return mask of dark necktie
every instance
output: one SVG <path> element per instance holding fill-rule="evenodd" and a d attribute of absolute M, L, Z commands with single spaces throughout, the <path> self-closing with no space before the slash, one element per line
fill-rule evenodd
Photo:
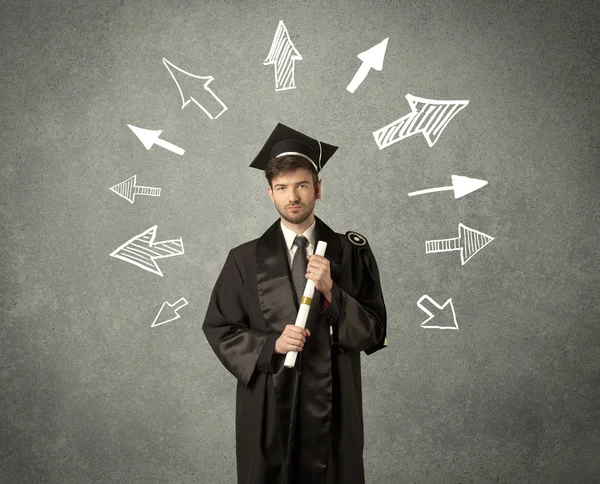
<path fill-rule="evenodd" d="M 292 272 L 292 278 L 297 300 L 299 305 L 301 300 L 307 280 L 305 276 L 307 269 L 308 262 L 306 248 L 308 241 L 303 235 L 297 235 L 293 242 L 297 247 L 293 258 L 291 274 Z"/>

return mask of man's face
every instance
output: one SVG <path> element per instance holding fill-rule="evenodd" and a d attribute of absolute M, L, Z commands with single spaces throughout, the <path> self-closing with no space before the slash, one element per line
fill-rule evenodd
<path fill-rule="evenodd" d="M 313 185 L 313 178 L 311 172 L 306 169 L 297 169 L 292 171 L 286 172 L 277 177 L 273 178 L 272 185 L 268 190 L 270 196 L 277 210 L 283 219 L 293 224 L 300 224 L 307 220 L 313 213 L 316 199 L 320 198 L 318 188 Z"/>

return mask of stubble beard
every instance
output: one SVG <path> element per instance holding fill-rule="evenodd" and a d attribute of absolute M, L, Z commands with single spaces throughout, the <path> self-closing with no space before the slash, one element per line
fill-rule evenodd
<path fill-rule="evenodd" d="M 314 208 L 314 203 L 310 206 L 304 205 L 300 205 L 303 211 L 294 215 L 290 216 L 285 208 L 283 210 L 278 206 L 276 206 L 277 210 L 283 219 L 292 224 L 296 224 L 297 225 L 301 224 L 307 220 L 310 216 Z"/>

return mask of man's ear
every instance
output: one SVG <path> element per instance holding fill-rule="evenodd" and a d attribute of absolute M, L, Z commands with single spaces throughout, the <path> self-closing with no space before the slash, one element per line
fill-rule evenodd
<path fill-rule="evenodd" d="M 272 189 L 270 185 L 269 184 L 268 190 L 268 194 L 273 204 L 275 203 L 274 201 Z"/>
<path fill-rule="evenodd" d="M 322 180 L 318 180 L 317 182 L 316 189 L 317 194 L 316 195 L 316 200 L 321 200 L 322 198 Z"/>

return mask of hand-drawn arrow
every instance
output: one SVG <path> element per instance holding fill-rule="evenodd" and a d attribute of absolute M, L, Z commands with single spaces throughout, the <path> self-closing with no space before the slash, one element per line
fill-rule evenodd
<path fill-rule="evenodd" d="M 411 108 L 410 113 L 374 132 L 373 135 L 379 148 L 382 149 L 417 133 L 422 133 L 431 148 L 434 145 L 447 125 L 454 116 L 468 105 L 469 100 L 440 101 L 417 97 L 407 93 L 406 98 Z"/>
<path fill-rule="evenodd" d="M 136 135 L 140 140 L 146 149 L 149 150 L 155 144 L 179 155 L 184 155 L 185 150 L 175 145 L 160 138 L 159 137 L 163 130 L 152 130 L 141 128 L 128 124 L 128 126 Z"/>
<path fill-rule="evenodd" d="M 302 56 L 295 47 L 285 26 L 282 19 L 280 20 L 270 48 L 269 54 L 262 65 L 268 65 L 275 64 L 275 91 L 278 91 L 296 88 L 294 77 L 295 60 L 302 60 Z"/>
<path fill-rule="evenodd" d="M 441 306 L 437 303 L 428 295 L 424 295 L 417 302 L 418 307 L 422 310 L 429 316 L 428 319 L 421 323 L 420 326 L 424 328 L 449 329 L 459 330 L 456 320 L 456 317 L 451 297 Z M 433 322 L 429 323 L 436 316 L 438 318 L 435 325 Z M 425 300 L 431 308 L 431 310 L 426 307 L 423 303 Z M 450 321 L 450 311 L 452 315 L 452 321 Z"/>
<path fill-rule="evenodd" d="M 463 265 L 474 255 L 493 240 L 495 238 L 481 232 L 471 229 L 459 222 L 458 229 L 459 236 L 454 238 L 426 241 L 426 253 L 434 253 L 460 250 L 461 260 L 461 265 Z"/>
<path fill-rule="evenodd" d="M 448 186 L 426 189 L 409 193 L 408 196 L 412 196 L 435 192 L 447 190 L 454 190 L 454 197 L 457 199 L 475 191 L 483 186 L 487 185 L 488 181 L 463 176 L 451 175 L 452 185 Z"/>
<path fill-rule="evenodd" d="M 110 190 L 133 204 L 136 195 L 153 196 L 159 197 L 161 192 L 161 188 L 153 187 L 138 186 L 136 183 L 136 175 L 133 176 L 122 182 L 111 187 Z"/>
<path fill-rule="evenodd" d="M 227 107 L 208 86 L 214 80 L 214 76 L 200 76 L 192 74 L 176 66 L 165 58 L 162 58 L 163 63 L 171 75 L 180 93 L 182 104 L 182 110 L 192 101 L 211 119 L 216 119 L 228 109 Z M 200 79 L 203 83 L 203 88 L 209 95 L 198 94 L 198 96 L 184 95 L 181 85 L 175 75 L 175 70 L 185 75 L 180 77 L 180 79 L 190 79 L 188 78 Z M 197 90 L 197 85 L 189 85 L 189 91 Z M 203 104 L 199 102 L 197 98 L 205 100 Z M 208 109 L 205 104 L 211 104 Z M 214 116 L 210 111 L 217 113 Z"/>
<path fill-rule="evenodd" d="M 158 326 L 180 318 L 178 311 L 189 303 L 184 297 L 182 297 L 172 304 L 165 301 L 162 305 L 154 321 L 151 326 L 152 327 Z"/>
<path fill-rule="evenodd" d="M 133 264 L 143 269 L 156 274 L 162 277 L 164 275 L 154 260 L 180 255 L 184 253 L 182 238 L 158 242 L 154 242 L 156 235 L 157 225 L 155 225 L 142 233 L 133 237 L 112 252 L 111 256 Z"/>
<path fill-rule="evenodd" d="M 370 70 L 372 68 L 378 71 L 382 70 L 383 63 L 389 37 L 367 50 L 360 53 L 356 56 L 363 62 L 355 75 L 346 89 L 353 94 L 358 87 L 363 82 Z"/>

